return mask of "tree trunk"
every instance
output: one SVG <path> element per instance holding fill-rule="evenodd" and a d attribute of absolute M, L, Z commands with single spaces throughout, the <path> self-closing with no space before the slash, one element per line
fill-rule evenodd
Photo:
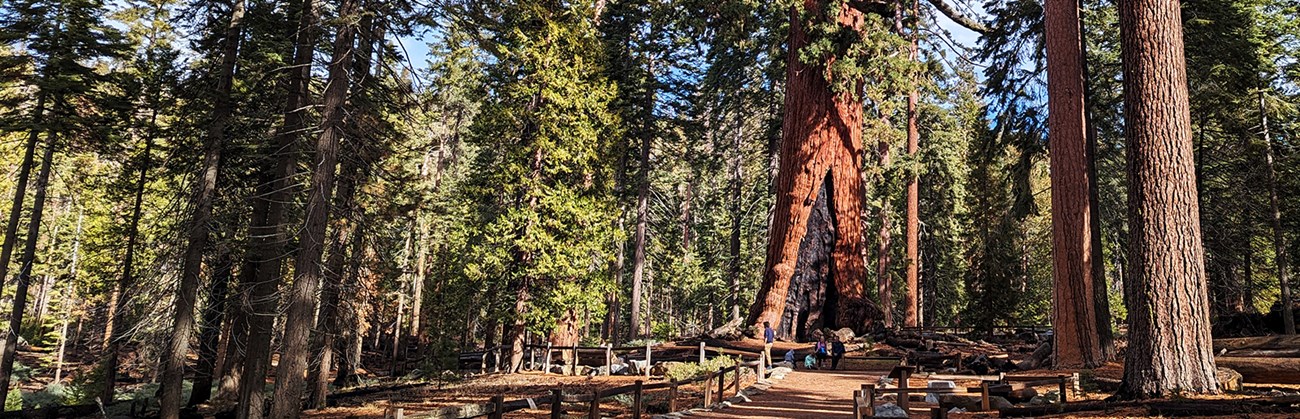
<path fill-rule="evenodd" d="M 1099 178 L 1097 174 L 1098 144 L 1099 140 L 1097 129 L 1093 122 L 1093 95 L 1090 83 L 1087 49 L 1086 27 L 1082 18 L 1078 17 L 1080 67 L 1083 80 L 1084 123 L 1087 140 L 1087 157 L 1089 184 L 1089 219 L 1091 255 L 1091 270 L 1098 342 L 1100 349 L 1103 363 L 1114 359 L 1117 354 L 1115 346 L 1109 294 L 1109 282 L 1106 276 L 1102 227 Z M 1075 7 L 1080 11 L 1084 10 L 1083 0 L 1076 0 Z"/>
<path fill-rule="evenodd" d="M 32 124 L 24 150 L 23 159 L 19 167 L 19 172 L 15 184 L 15 189 L 2 246 L 0 250 L 0 285 L 3 285 L 4 281 L 8 274 L 8 270 L 17 238 L 17 232 L 20 221 L 31 170 L 34 164 L 34 155 L 44 117 L 46 93 L 42 91 L 37 93 L 37 101 L 32 117 Z"/>
<path fill-rule="evenodd" d="M 275 314 L 278 310 L 278 297 L 284 244 L 288 241 L 283 226 L 286 206 L 293 189 L 291 181 L 296 177 L 299 138 L 306 129 L 306 109 L 309 102 L 309 86 L 316 36 L 317 0 L 301 0 L 293 67 L 288 70 L 288 91 L 283 122 L 275 134 L 277 139 L 274 170 L 265 169 L 254 200 L 249 230 L 250 243 L 239 281 L 246 305 L 238 312 L 240 318 L 232 334 L 235 344 L 245 340 L 243 358 L 234 363 L 240 367 L 236 419 L 258 419 L 262 418 L 264 380 L 270 363 Z"/>
<path fill-rule="evenodd" d="M 1090 196 L 1091 180 L 1089 171 L 1082 63 L 1082 49 L 1077 0 L 1046 0 L 1045 5 L 1045 36 L 1048 61 L 1048 114 L 1050 154 L 1053 252 L 1053 298 L 1052 323 L 1055 331 L 1053 344 L 1055 368 L 1095 368 L 1105 361 L 1098 340 L 1093 285 L 1093 248 Z"/>
<path fill-rule="evenodd" d="M 919 248 L 919 179 L 916 171 L 909 171 L 906 189 L 906 213 L 905 236 L 906 258 L 905 274 L 907 287 L 905 295 L 904 327 L 918 327 L 921 323 L 920 314 L 919 263 L 920 259 Z M 919 150 L 918 104 L 919 98 L 919 91 L 915 87 L 908 93 L 907 106 L 907 139 L 906 152 L 910 158 L 915 159 Z M 909 59 L 914 62 L 918 60 L 918 41 L 915 27 L 911 39 Z M 913 15 L 919 18 L 919 12 L 914 8 Z M 920 2 L 914 2 L 913 7 L 917 6 Z"/>
<path fill-rule="evenodd" d="M 832 265 L 834 313 L 829 324 L 835 327 L 848 327 L 860 332 L 866 331 L 870 322 L 879 319 L 878 308 L 864 298 L 862 280 L 865 276 L 861 237 L 861 214 L 862 186 L 860 177 L 862 105 L 853 95 L 834 93 L 824 76 L 824 67 L 803 64 L 796 54 L 790 54 L 787 72 L 788 81 L 776 198 L 763 283 L 750 310 L 748 323 L 759 331 L 764 321 L 778 325 L 785 309 L 791 278 L 795 270 L 800 246 L 807 231 L 807 222 L 819 188 L 829 172 L 831 179 L 831 201 L 836 229 L 835 244 L 832 251 Z M 789 51 L 797 51 L 809 42 L 798 10 L 792 7 Z M 845 7 L 838 18 L 844 25 L 861 19 L 861 12 Z M 805 2 L 805 10 L 816 10 L 823 5 L 811 0 Z"/>
<path fill-rule="evenodd" d="M 1192 146 L 1188 96 L 1179 3 L 1175 0 L 1131 0 L 1119 3 L 1123 68 L 1124 111 L 1126 123 L 1131 274 L 1124 283 L 1129 325 L 1129 346 L 1126 353 L 1123 383 L 1118 393 L 1121 398 L 1151 398 L 1190 393 L 1214 393 L 1218 391 L 1211 343 L 1208 302 Z"/>
<path fill-rule="evenodd" d="M 142 153 L 143 161 L 137 178 L 131 215 L 128 224 L 126 248 L 122 263 L 122 272 L 113 292 L 109 315 L 112 333 L 108 338 L 108 345 L 101 361 L 107 383 L 115 383 L 120 346 L 124 338 L 126 306 L 130 298 L 124 298 L 124 294 L 135 281 L 133 274 L 133 267 L 143 203 L 143 197 L 147 183 L 154 138 L 152 127 L 156 126 L 158 112 L 154 110 L 151 115 L 150 128 L 146 134 L 145 145 Z M 114 385 L 106 385 L 102 390 L 101 399 L 111 401 L 114 394 Z M 177 303 L 178 310 L 185 308 L 186 304 Z M 192 300 L 188 305 L 191 313 L 193 309 Z"/>
<path fill-rule="evenodd" d="M 641 331 L 642 319 L 642 288 L 645 274 L 647 235 L 649 212 L 648 204 L 649 190 L 650 155 L 653 135 L 650 130 L 651 124 L 647 121 L 642 128 L 644 132 L 641 141 L 639 155 L 640 168 L 637 181 L 637 218 L 634 236 L 632 289 L 631 304 L 631 315 L 630 340 L 646 336 Z M 653 106 L 653 93 L 652 97 L 650 106 Z"/>
<path fill-rule="evenodd" d="M 311 365 L 309 407 L 317 409 L 324 408 L 328 391 L 329 373 L 333 364 L 334 353 L 340 337 L 344 332 L 341 321 L 341 301 L 340 296 L 355 285 L 343 282 L 347 276 L 347 249 L 352 240 L 357 225 L 355 201 L 355 191 L 361 175 L 360 162 L 354 157 L 343 162 L 343 174 L 340 178 L 336 191 L 337 207 L 340 211 L 335 227 L 325 271 L 324 287 L 321 293 L 320 332 L 314 340 L 312 351 L 314 355 Z M 355 254 L 350 257 L 361 257 Z"/>
<path fill-rule="evenodd" d="M 204 311 L 203 320 L 199 333 L 198 363 L 196 364 L 193 388 L 187 406 L 194 406 L 208 401 L 211 397 L 214 378 L 219 376 L 218 353 L 225 315 L 228 308 L 229 284 L 232 277 L 234 260 L 229 248 L 225 245 L 220 245 L 210 286 L 207 306 Z"/>
<path fill-rule="evenodd" d="M 322 275 L 322 259 L 336 173 L 339 143 L 343 135 L 344 105 L 348 95 L 356 29 L 352 22 L 357 12 L 358 0 L 341 0 L 338 11 L 341 21 L 346 22 L 337 32 L 333 47 L 333 56 L 330 62 L 327 86 L 323 96 L 322 131 L 315 146 L 316 164 L 313 170 L 306 208 L 305 224 L 299 237 L 299 249 L 294 267 L 295 277 L 285 318 L 283 349 L 279 360 L 270 419 L 293 419 L 299 416 L 308 355 L 308 341 L 317 307 L 317 291 Z"/>
<path fill-rule="evenodd" d="M 1289 280 L 1288 269 L 1289 261 L 1280 207 L 1274 156 L 1263 94 L 1262 90 L 1259 94 L 1259 102 L 1263 132 L 1265 160 L 1267 170 L 1270 206 L 1270 221 L 1273 232 L 1276 268 L 1280 289 L 1281 310 L 1283 321 L 1283 333 L 1289 335 L 1296 334 L 1293 306 L 1294 306 Z"/>
<path fill-rule="evenodd" d="M 620 291 L 624 274 L 626 241 L 615 238 L 615 258 L 613 270 L 613 278 L 614 290 L 609 292 L 606 298 L 607 306 L 604 329 L 605 333 L 604 338 L 606 342 L 617 343 L 620 339 L 618 324 L 621 309 L 619 299 Z M 618 220 L 618 231 L 624 231 L 625 208 Z"/>
<path fill-rule="evenodd" d="M 741 230 L 743 219 L 741 201 L 744 178 L 743 167 L 743 154 L 741 150 L 743 143 L 743 136 L 742 132 L 744 121 L 738 121 L 737 126 L 738 131 L 733 142 L 734 149 L 731 163 L 730 196 L 730 228 L 728 263 L 728 294 L 729 320 L 735 320 L 740 318 L 739 288 L 741 271 Z"/>
<path fill-rule="evenodd" d="M 49 181 L 52 162 L 58 138 L 56 134 L 49 134 L 47 138 L 47 142 L 37 180 L 34 200 L 23 252 L 21 256 L 15 293 L 13 298 L 9 329 L 5 332 L 3 354 L 0 358 L 0 388 L 5 394 L 0 396 L 0 405 L 7 401 L 10 380 L 16 356 L 17 344 L 27 301 L 27 297 L 31 274 L 35 261 L 39 232 Z M 105 384 L 112 386 L 111 382 Z"/>

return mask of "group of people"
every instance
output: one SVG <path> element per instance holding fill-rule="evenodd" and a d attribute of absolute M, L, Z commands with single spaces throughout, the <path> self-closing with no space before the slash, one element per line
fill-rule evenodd
<path fill-rule="evenodd" d="M 832 370 L 837 369 L 839 362 L 846 352 L 845 345 L 837 335 L 823 332 L 817 334 L 817 341 L 813 348 L 813 352 L 805 356 L 804 361 L 805 368 L 812 369 L 821 369 L 825 367 L 825 361 L 829 359 Z M 772 362 L 771 349 L 775 341 L 775 332 L 771 327 L 770 322 L 764 322 L 764 353 L 769 366 Z M 786 352 L 783 360 L 794 366 L 795 358 L 795 353 L 793 349 Z M 829 343 L 826 335 L 830 335 Z"/>

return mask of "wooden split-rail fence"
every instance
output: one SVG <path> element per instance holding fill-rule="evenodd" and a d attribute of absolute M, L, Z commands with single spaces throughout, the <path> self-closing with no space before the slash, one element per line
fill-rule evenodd
<path fill-rule="evenodd" d="M 910 394 L 978 394 L 980 402 L 979 411 L 986 412 L 991 410 L 991 393 L 1000 390 L 1010 391 L 1012 383 L 1017 383 L 1024 387 L 1033 387 L 1051 385 L 1057 385 L 1060 406 L 1064 406 L 1068 401 L 1069 382 L 1077 383 L 1078 375 L 1001 376 L 994 380 L 981 380 L 980 387 L 960 388 L 909 387 L 908 381 L 913 367 L 899 366 L 889 373 L 889 377 L 898 379 L 899 385 L 895 388 L 878 388 L 873 384 L 863 384 L 860 390 L 853 390 L 853 418 L 857 419 L 873 417 L 875 410 L 875 400 L 878 395 L 889 394 L 896 394 L 897 406 L 905 411 L 910 409 Z M 932 418 L 947 418 L 947 410 L 940 408 L 932 408 Z"/>
<path fill-rule="evenodd" d="M 753 368 L 760 379 L 766 375 L 766 366 L 760 354 L 759 360 L 750 362 L 737 361 L 735 365 L 723 368 L 695 378 L 648 384 L 638 379 L 634 384 L 596 391 L 575 393 L 553 388 L 549 395 L 535 398 L 527 398 L 507 401 L 503 395 L 494 396 L 488 403 L 447 407 L 413 416 L 423 419 L 462 419 L 486 416 L 491 419 L 501 418 L 505 413 L 526 409 L 536 409 L 549 405 L 550 417 L 558 419 L 566 414 L 565 404 L 579 404 L 584 406 L 588 419 L 602 418 L 601 402 L 607 398 L 630 394 L 633 400 L 629 410 L 633 417 L 640 417 L 644 411 L 644 393 L 650 391 L 667 390 L 668 412 L 681 411 L 679 404 L 680 388 L 688 384 L 703 383 L 702 404 L 706 407 L 719 403 L 726 398 L 728 391 L 734 396 L 740 393 L 742 371 Z M 403 419 L 402 409 L 397 409 L 392 417 Z M 727 380 L 727 374 L 731 374 L 731 379 Z"/>
<path fill-rule="evenodd" d="M 525 370 L 539 370 L 549 373 L 554 365 L 563 365 L 566 374 L 575 375 L 584 356 L 598 358 L 596 363 L 605 367 L 601 375 L 611 375 L 617 357 L 627 355 L 629 361 L 644 362 L 645 367 L 641 369 L 640 374 L 649 378 L 649 370 L 654 361 L 653 356 L 654 346 L 650 344 L 643 346 L 626 346 L 616 347 L 611 345 L 593 346 L 581 346 L 575 345 L 567 347 L 556 346 L 549 344 L 544 345 L 526 344 L 524 348 Z M 504 356 L 511 351 L 512 346 L 494 346 L 480 351 L 470 352 L 459 354 L 463 366 L 466 361 L 476 361 L 479 373 L 499 372 Z M 698 348 L 700 363 L 705 362 L 707 352 L 717 355 L 756 356 L 758 353 L 728 348 L 710 347 L 701 342 Z M 559 364 L 554 356 L 557 352 L 572 354 L 573 364 Z"/>

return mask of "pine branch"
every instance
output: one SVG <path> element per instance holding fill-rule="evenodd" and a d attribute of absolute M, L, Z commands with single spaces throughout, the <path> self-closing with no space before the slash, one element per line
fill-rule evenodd
<path fill-rule="evenodd" d="M 943 0 L 926 0 L 941 13 L 956 23 L 966 28 L 983 35 L 990 32 L 990 28 L 978 21 L 962 14 Z"/>

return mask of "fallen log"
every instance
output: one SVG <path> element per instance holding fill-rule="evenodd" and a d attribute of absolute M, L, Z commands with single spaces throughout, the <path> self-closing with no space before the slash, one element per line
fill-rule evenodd
<path fill-rule="evenodd" d="M 1233 369 L 1242 375 L 1244 381 L 1254 383 L 1293 384 L 1300 384 L 1300 358 L 1270 358 L 1248 357 L 1215 357 L 1216 366 Z"/>
<path fill-rule="evenodd" d="M 1259 350 L 1300 350 L 1300 335 L 1291 335 L 1289 336 L 1270 336 L 1238 338 L 1216 339 L 1213 342 L 1213 346 L 1216 353 L 1222 351 Z"/>

